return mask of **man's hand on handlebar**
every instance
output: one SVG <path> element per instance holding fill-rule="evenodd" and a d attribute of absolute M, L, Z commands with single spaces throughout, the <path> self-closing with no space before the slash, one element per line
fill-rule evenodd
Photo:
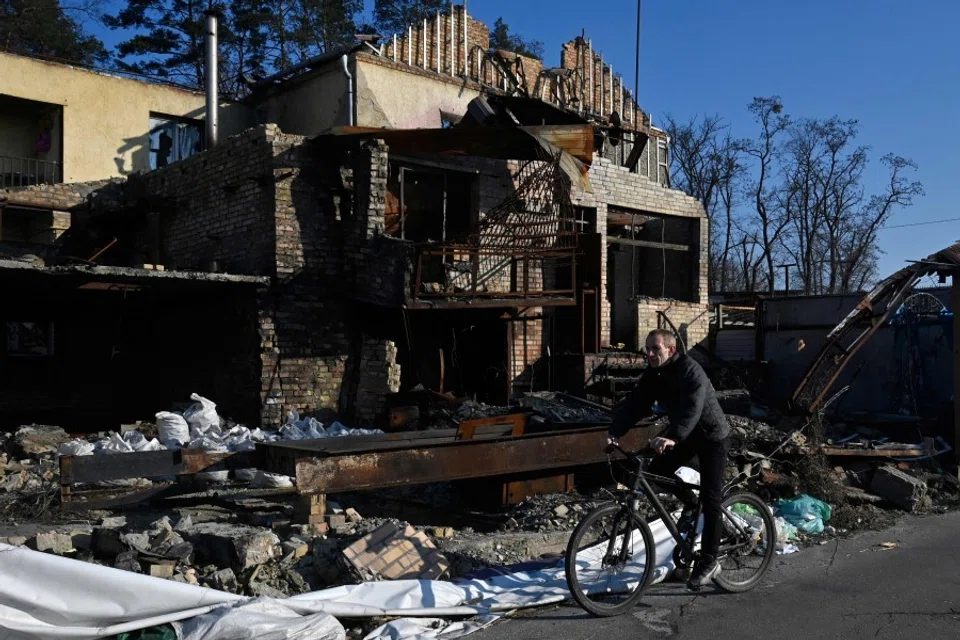
<path fill-rule="evenodd" d="M 615 438 L 608 436 L 604 450 L 606 454 L 611 454 L 618 448 L 619 444 Z"/>
<path fill-rule="evenodd" d="M 650 443 L 651 448 L 659 455 L 662 455 L 666 450 L 675 446 L 676 442 L 673 440 L 661 437 L 655 437 Z"/>

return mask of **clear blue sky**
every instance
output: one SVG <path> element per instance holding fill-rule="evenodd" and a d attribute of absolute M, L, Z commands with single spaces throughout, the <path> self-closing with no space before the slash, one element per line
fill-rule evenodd
<path fill-rule="evenodd" d="M 643 0 L 639 97 L 641 106 L 661 122 L 666 112 L 683 119 L 696 114 L 720 114 L 731 123 L 734 135 L 746 136 L 754 133 L 745 106 L 755 96 L 782 95 L 786 110 L 796 117 L 853 117 L 862 123 L 860 141 L 873 149 L 867 187 L 877 191 L 883 178 L 877 160 L 889 151 L 912 159 L 920 165 L 916 177 L 923 182 L 926 195 L 892 218 L 890 226 L 960 217 L 960 159 L 960 1 L 950 0 Z M 584 31 L 607 61 L 633 85 L 637 0 L 571 1 L 468 0 L 469 13 L 490 25 L 501 15 L 514 32 L 546 43 L 546 64 L 559 65 L 560 45 Z M 960 221 L 881 231 L 881 277 L 902 267 L 907 259 L 919 259 L 960 239 Z M 117 36 L 92 25 L 91 29 L 112 45 Z M 115 0 L 107 0 L 108 7 L 124 4 Z"/>

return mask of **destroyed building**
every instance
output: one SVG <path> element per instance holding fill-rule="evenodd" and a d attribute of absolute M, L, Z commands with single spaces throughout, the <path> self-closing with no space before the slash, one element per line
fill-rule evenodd
<path fill-rule="evenodd" d="M 550 70 L 534 59 L 489 50 L 489 31 L 459 8 L 410 29 L 405 36 L 328 54 L 256 84 L 242 106 L 262 124 L 165 166 L 104 183 L 35 185 L 8 190 L 0 196 L 4 219 L 14 210 L 46 212 L 60 224 L 46 244 L 15 237 L 2 268 L 4 287 L 23 302 L 4 311 L 7 333 L 2 398 L 32 392 L 34 409 L 116 423 L 141 418 L 199 388 L 247 424 L 278 425 L 290 409 L 335 413 L 362 424 L 380 420 L 390 394 L 421 388 L 501 405 L 518 393 L 556 388 L 579 392 L 618 363 L 637 368 L 636 350 L 649 329 L 674 327 L 689 350 L 707 338 L 707 218 L 699 202 L 669 187 L 667 141 L 587 39 L 578 38 L 564 45 L 560 68 Z M 24 404 L 6 401 L 0 411 L 22 421 Z"/>

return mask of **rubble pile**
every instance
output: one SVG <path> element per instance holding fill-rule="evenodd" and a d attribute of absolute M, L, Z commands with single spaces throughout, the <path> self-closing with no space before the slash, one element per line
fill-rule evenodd
<path fill-rule="evenodd" d="M 549 494 L 531 497 L 510 509 L 501 527 L 501 531 L 510 532 L 517 532 L 521 531 L 534 532 L 571 531 L 585 514 L 609 496 L 595 496 L 594 499 L 576 494 Z"/>
<path fill-rule="evenodd" d="M 57 446 L 70 438 L 61 428 L 42 425 L 23 426 L 14 434 L 0 434 L 0 518 L 11 520 L 43 520 L 56 505 L 59 495 L 59 468 L 57 464 Z"/>

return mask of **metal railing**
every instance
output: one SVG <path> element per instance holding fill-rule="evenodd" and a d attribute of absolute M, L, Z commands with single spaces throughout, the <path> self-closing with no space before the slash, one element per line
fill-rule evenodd
<path fill-rule="evenodd" d="M 62 166 L 59 162 L 27 158 L 0 155 L 0 188 L 23 187 L 44 184 L 55 184 L 62 181 Z"/>

